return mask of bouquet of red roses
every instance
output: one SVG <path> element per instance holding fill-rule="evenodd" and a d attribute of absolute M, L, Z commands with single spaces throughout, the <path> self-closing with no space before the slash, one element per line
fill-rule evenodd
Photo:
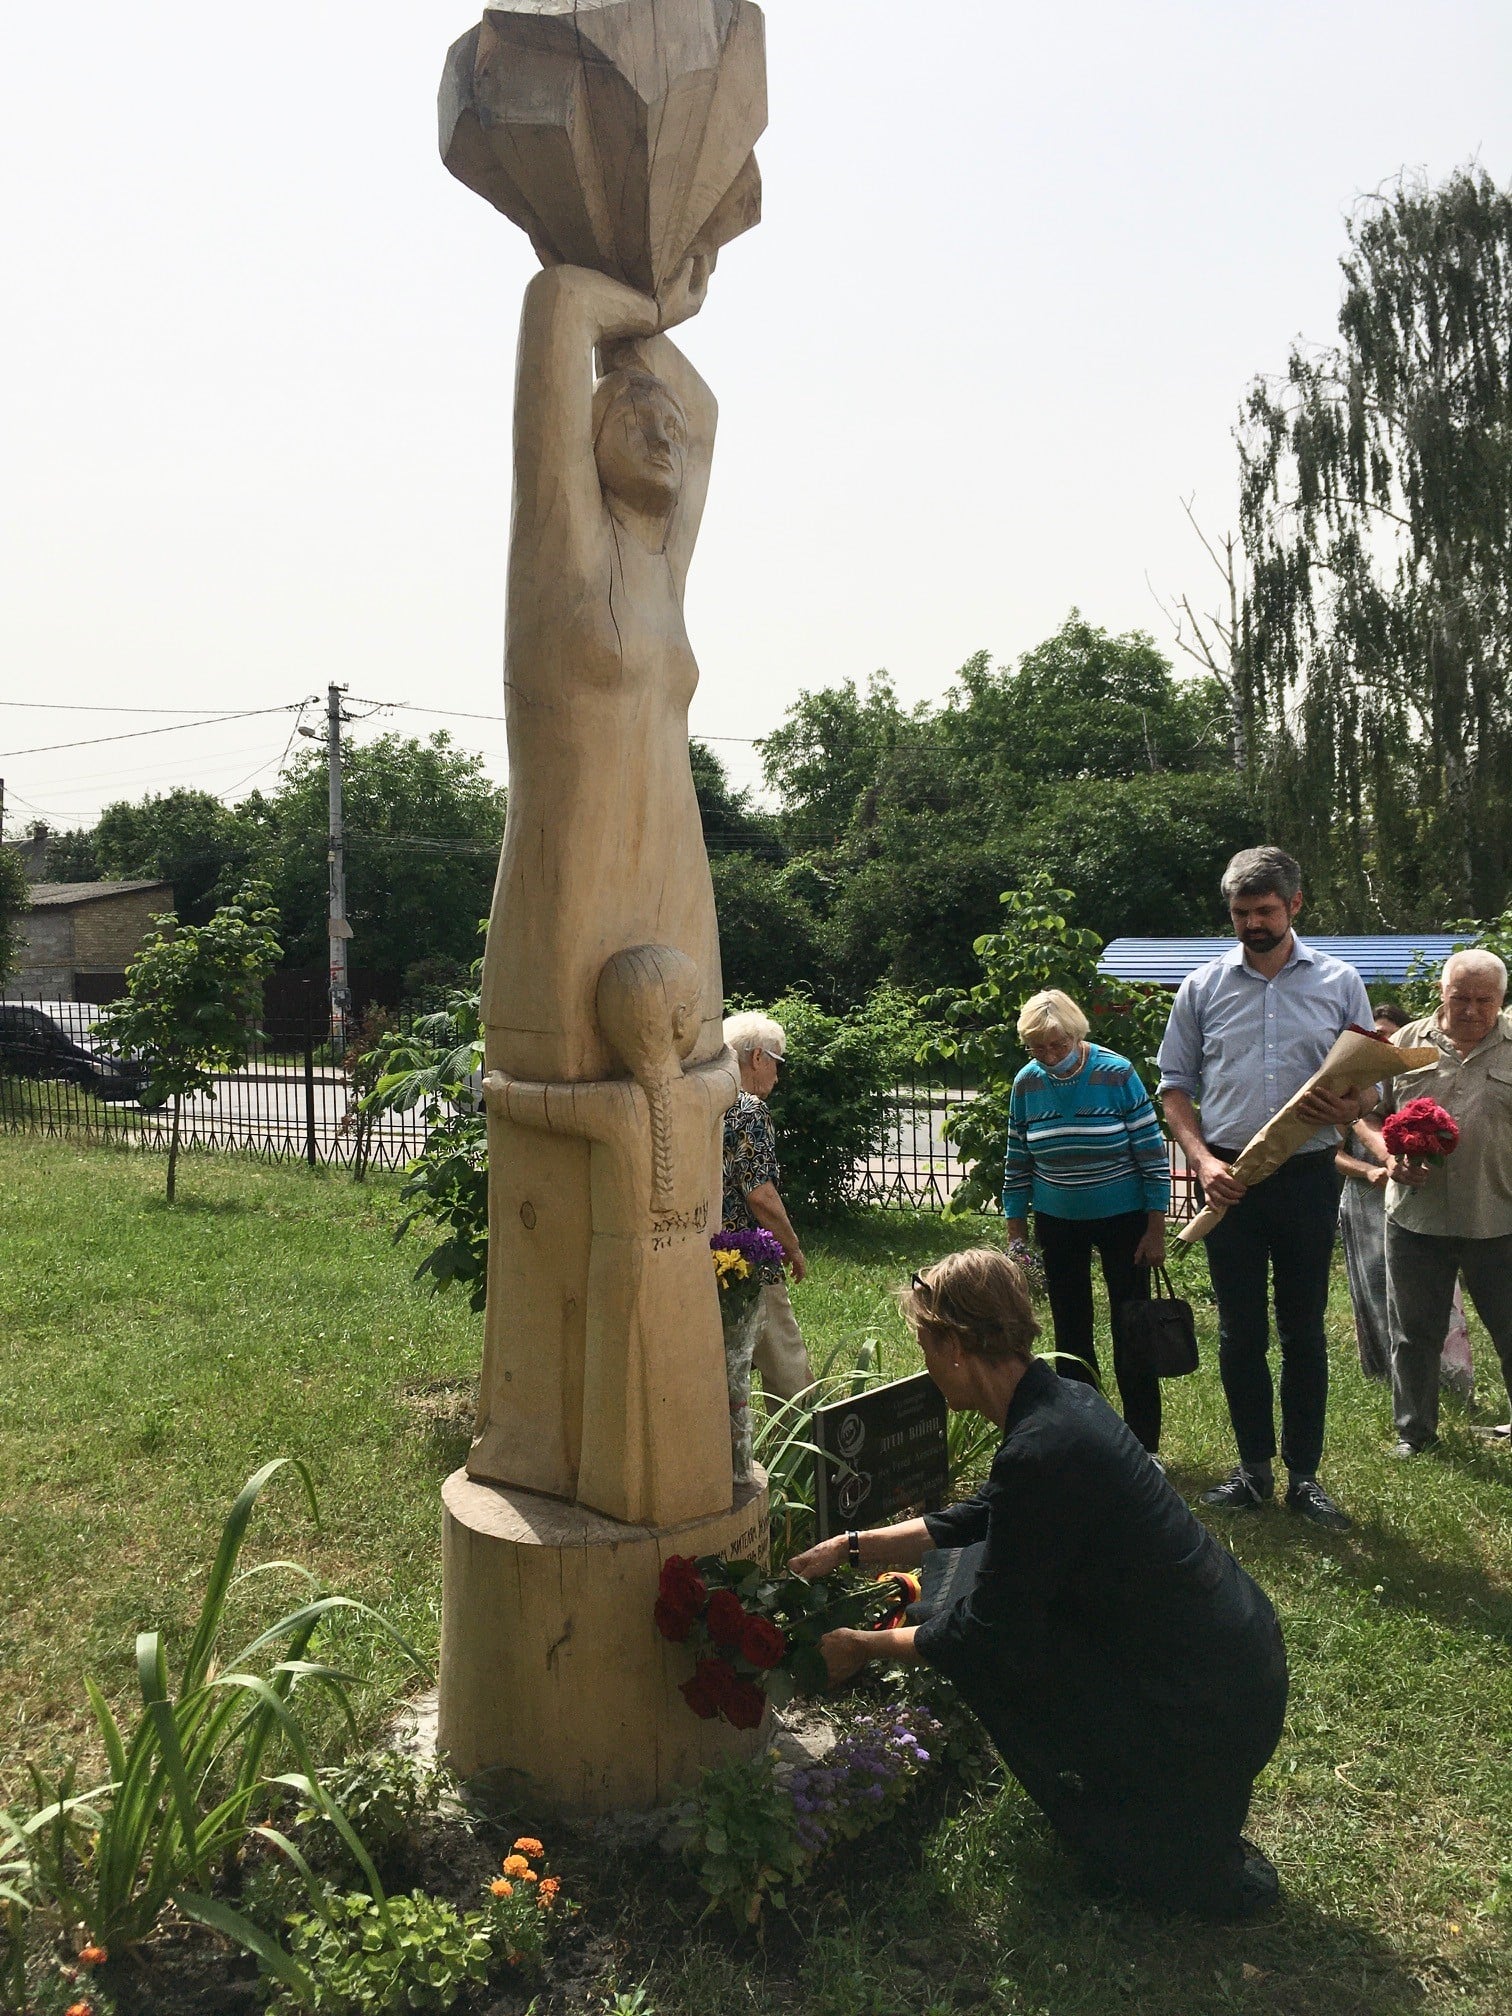
<path fill-rule="evenodd" d="M 1398 1157 L 1440 1166 L 1459 1141 L 1459 1128 L 1452 1116 L 1432 1099 L 1419 1096 L 1385 1118 L 1382 1130 L 1388 1150 Z"/>
<path fill-rule="evenodd" d="M 704 1720 L 721 1715 L 738 1729 L 757 1728 L 770 1700 L 780 1705 L 796 1692 L 818 1693 L 828 1684 L 820 1639 L 836 1628 L 884 1628 L 899 1621 L 920 1590 L 916 1578 L 895 1573 L 876 1582 L 841 1571 L 813 1584 L 794 1574 L 765 1575 L 757 1562 L 673 1556 L 663 1565 L 654 1612 L 656 1626 L 665 1640 L 690 1646 L 696 1661 L 693 1676 L 679 1687 L 690 1708 Z"/>

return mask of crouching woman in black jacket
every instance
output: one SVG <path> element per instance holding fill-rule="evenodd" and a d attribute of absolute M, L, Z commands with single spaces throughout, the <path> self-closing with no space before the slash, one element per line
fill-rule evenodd
<path fill-rule="evenodd" d="M 868 1569 L 915 1566 L 928 1551 L 984 1543 L 974 1577 L 919 1625 L 885 1632 L 833 1631 L 822 1643 L 833 1684 L 843 1683 L 871 1659 L 926 1660 L 952 1681 L 988 1730 L 1006 1763 L 1094 1883 L 1217 1917 L 1245 1916 L 1275 1898 L 1275 1870 L 1241 1835 L 1255 1778 L 1276 1749 L 1288 1690 L 1284 1649 L 1273 1607 L 1258 1586 L 1199 1523 L 1113 1409 L 1088 1385 L 1062 1380 L 1030 1350 L 1039 1329 L 1020 1273 L 1002 1253 L 982 1249 L 954 1254 L 914 1278 L 901 1300 L 931 1375 L 952 1410 L 976 1409 L 1003 1430 L 988 1482 L 972 1498 L 924 1519 L 823 1541 L 791 1564 L 811 1580 L 850 1558 Z"/>

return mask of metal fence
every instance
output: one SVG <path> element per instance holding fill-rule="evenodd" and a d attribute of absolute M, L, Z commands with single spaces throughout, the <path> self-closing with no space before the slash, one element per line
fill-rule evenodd
<path fill-rule="evenodd" d="M 854 1202 L 881 1208 L 943 1210 L 968 1173 L 957 1148 L 944 1132 L 948 1116 L 969 1104 L 979 1095 L 964 1083 L 912 1082 L 896 1086 L 889 1097 L 889 1118 L 882 1145 L 876 1153 L 856 1166 L 851 1196 Z M 1189 1221 L 1199 1209 L 1194 1182 L 1179 1148 L 1169 1143 L 1172 1190 L 1169 1217 L 1180 1224 Z"/>
<path fill-rule="evenodd" d="M 361 1117 L 350 1077 L 331 1056 L 324 1029 L 312 1013 L 275 1026 L 256 1046 L 245 1069 L 216 1078 L 213 1094 L 186 1099 L 181 1114 L 182 1148 L 242 1153 L 265 1159 L 402 1169 L 420 1152 L 426 1131 L 422 1111 Z M 167 1151 L 171 1121 L 169 1109 L 144 1110 L 135 1101 L 98 1096 L 83 1058 L 29 1053 L 16 1041 L 16 1009 L 41 1012 L 69 1044 L 86 1053 L 98 1048 L 88 1032 L 100 1009 L 82 1002 L 0 1003 L 0 1128 Z M 889 1096 L 887 1125 L 878 1151 L 856 1165 L 850 1195 L 857 1204 L 890 1209 L 943 1210 L 966 1175 L 960 1152 L 944 1133 L 946 1120 L 978 1095 L 967 1085 L 916 1081 L 898 1084 Z M 1184 1222 L 1198 1209 L 1189 1172 L 1173 1143 L 1171 1217 Z"/>
<path fill-rule="evenodd" d="M 359 1116 L 351 1078 L 331 1056 L 325 1028 L 310 1016 L 270 1029 L 240 1071 L 216 1076 L 211 1091 L 184 1099 L 180 1116 L 180 1148 L 249 1154 L 261 1159 L 404 1168 L 424 1145 L 425 1125 L 422 1112 Z M 89 1032 L 100 1008 L 80 1002 L 0 1003 L 0 1128 L 167 1151 L 171 1128 L 171 1107 L 145 1109 L 134 1099 L 121 1097 L 89 1063 L 99 1046 Z M 57 1033 L 58 1042 L 32 1019 L 40 1013 Z"/>

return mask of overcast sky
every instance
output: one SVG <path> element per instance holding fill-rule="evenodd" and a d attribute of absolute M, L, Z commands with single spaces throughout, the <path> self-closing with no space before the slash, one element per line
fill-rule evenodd
<path fill-rule="evenodd" d="M 692 725 L 710 737 L 759 737 L 800 691 L 888 667 L 906 701 L 938 696 L 972 650 L 1012 661 L 1078 606 L 1094 623 L 1166 633 L 1150 591 L 1209 586 L 1180 498 L 1217 532 L 1233 520 L 1235 407 L 1254 373 L 1283 368 L 1290 339 L 1333 334 L 1345 212 L 1405 166 L 1438 179 L 1474 156 L 1503 184 L 1512 172 L 1512 13 L 1503 0 L 1090 0 L 1054 9 L 973 0 L 767 0 L 771 126 L 761 144 L 765 221 L 723 253 L 706 308 L 683 340 L 722 403 L 712 491 L 688 592 L 689 629 L 703 672 Z M 0 582 L 0 700 L 185 709 L 278 708 L 340 681 L 364 698 L 496 715 L 500 709 L 512 364 L 520 292 L 535 263 L 523 236 L 439 166 L 434 98 L 446 46 L 474 20 L 457 0 L 269 0 L 241 9 L 188 0 L 74 0 L 64 9 L 11 5 L 0 28 L 3 525 Z M 111 799 L 186 782 L 233 798 L 273 779 L 293 721 L 287 713 L 37 755 L 24 750 L 155 726 L 152 717 L 0 707 L 8 834 L 35 815 L 76 825 Z M 504 775 L 503 724 L 393 711 L 356 732 L 446 726 Z M 717 743 L 740 783 L 760 774 L 748 739 Z"/>

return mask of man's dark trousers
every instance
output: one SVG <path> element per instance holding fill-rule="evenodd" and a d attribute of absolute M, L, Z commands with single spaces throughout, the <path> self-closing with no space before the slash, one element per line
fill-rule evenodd
<path fill-rule="evenodd" d="M 1288 1469 L 1299 1476 L 1316 1475 L 1323 1449 L 1328 1382 L 1327 1346 L 1324 1324 L 1341 1186 L 1331 1151 L 1297 1154 L 1233 1205 L 1206 1239 L 1209 1270 L 1219 1310 L 1220 1371 L 1242 1464 L 1269 1462 L 1276 1453 L 1272 1382 L 1269 1364 L 1269 1280 L 1273 1277 L 1275 1313 L 1281 1353 L 1281 1455 Z M 1213 1152 L 1231 1164 L 1238 1152 L 1214 1146 Z"/>

